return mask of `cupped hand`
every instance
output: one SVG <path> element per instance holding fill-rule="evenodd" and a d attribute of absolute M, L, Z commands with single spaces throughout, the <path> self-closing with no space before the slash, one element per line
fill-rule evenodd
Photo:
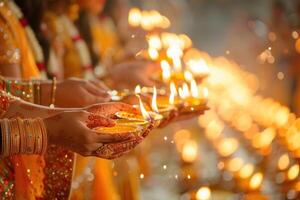
<path fill-rule="evenodd" d="M 62 112 L 54 116 L 44 119 L 44 122 L 47 129 L 49 143 L 62 146 L 80 154 L 84 156 L 95 156 L 101 157 L 107 159 L 112 159 L 118 157 L 134 148 L 138 144 L 144 139 L 131 133 L 117 134 L 105 134 L 97 132 L 90 128 L 102 126 L 114 126 L 114 121 L 110 119 L 100 115 L 95 115 L 85 111 L 69 111 L 67 112 Z"/>
<path fill-rule="evenodd" d="M 59 82 L 57 85 L 55 105 L 58 107 L 71 108 L 69 107 L 76 108 L 82 107 L 97 103 L 107 102 L 110 100 L 110 96 L 108 93 L 108 88 L 103 83 L 98 80 L 89 80 L 89 81 L 81 79 L 73 78 Z"/>

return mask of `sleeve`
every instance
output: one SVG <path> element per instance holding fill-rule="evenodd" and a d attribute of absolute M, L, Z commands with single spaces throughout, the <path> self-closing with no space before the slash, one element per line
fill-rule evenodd
<path fill-rule="evenodd" d="M 16 64 L 20 64 L 20 60 L 21 58 L 20 54 L 20 50 L 17 45 L 15 39 L 14 41 L 14 36 L 10 28 L 8 23 L 0 16 L 0 65 Z"/>

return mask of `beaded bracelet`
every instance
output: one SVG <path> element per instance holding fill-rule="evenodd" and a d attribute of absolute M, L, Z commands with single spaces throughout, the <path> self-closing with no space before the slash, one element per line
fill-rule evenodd
<path fill-rule="evenodd" d="M 42 119 L 24 119 L 17 118 L 19 119 L 4 119 L 0 121 L 2 136 L 2 156 L 9 156 L 19 154 L 41 154 L 45 153 L 47 146 L 47 137 L 46 128 L 44 123 Z"/>

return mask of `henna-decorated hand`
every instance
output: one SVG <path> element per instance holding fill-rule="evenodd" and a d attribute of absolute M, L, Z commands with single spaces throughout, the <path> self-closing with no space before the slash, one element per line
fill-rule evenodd
<path fill-rule="evenodd" d="M 114 122 L 110 119 L 107 118 L 100 115 L 95 115 L 85 111 L 71 111 L 69 112 L 62 112 L 56 115 L 49 118 L 44 119 L 45 124 L 47 128 L 47 131 L 50 144 L 54 144 L 62 146 L 74 151 L 84 156 L 96 155 L 94 151 L 99 150 L 97 156 L 108 159 L 111 159 L 121 155 L 127 152 L 133 148 L 139 143 L 141 142 L 142 138 L 138 137 L 131 133 L 117 134 L 105 134 L 97 132 L 89 128 L 100 126 L 114 126 Z"/>

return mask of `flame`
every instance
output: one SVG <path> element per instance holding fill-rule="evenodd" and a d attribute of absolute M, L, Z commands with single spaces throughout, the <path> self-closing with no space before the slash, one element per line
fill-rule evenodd
<path fill-rule="evenodd" d="M 128 17 L 128 21 L 131 26 L 136 27 L 140 25 L 141 23 L 142 18 L 142 14 L 140 10 L 141 9 L 135 8 L 131 8 L 133 9 L 130 9 Z"/>
<path fill-rule="evenodd" d="M 245 179 L 250 177 L 252 174 L 254 170 L 254 165 L 250 164 L 247 164 L 245 165 L 240 169 L 239 174 L 240 177 Z"/>
<path fill-rule="evenodd" d="M 190 93 L 188 85 L 185 83 L 184 83 L 182 87 L 179 87 L 178 91 L 180 98 L 185 99 L 190 96 Z"/>
<path fill-rule="evenodd" d="M 137 96 L 139 100 L 140 110 L 142 115 L 144 119 L 149 120 L 151 119 L 151 116 L 150 115 L 146 110 L 141 99 L 139 95 L 137 95 Z"/>
<path fill-rule="evenodd" d="M 192 140 L 190 140 L 186 141 L 183 145 L 182 152 L 182 157 L 183 161 L 191 163 L 195 161 L 197 159 L 198 151 L 198 147 L 196 142 Z"/>
<path fill-rule="evenodd" d="M 174 105 L 175 99 L 176 94 L 177 96 L 177 90 L 174 82 L 171 82 L 170 85 L 170 93 L 169 100 L 169 104 Z"/>
<path fill-rule="evenodd" d="M 138 84 L 135 88 L 135 94 L 140 94 L 141 92 L 141 86 L 139 85 Z"/>
<path fill-rule="evenodd" d="M 162 48 L 162 44 L 159 36 L 157 35 L 150 35 L 148 41 L 149 47 L 156 48 L 154 49 L 160 50 Z"/>
<path fill-rule="evenodd" d="M 209 92 L 207 87 L 204 87 L 203 90 L 203 96 L 206 100 L 208 98 Z"/>
<path fill-rule="evenodd" d="M 180 57 L 173 57 L 172 60 L 174 66 L 174 70 L 178 72 L 181 72 L 182 68 L 181 60 Z"/>
<path fill-rule="evenodd" d="M 171 75 L 171 69 L 169 64 L 166 60 L 162 60 L 161 63 L 162 77 L 164 82 L 169 82 Z"/>
<path fill-rule="evenodd" d="M 149 47 L 148 49 L 148 53 L 149 57 L 153 60 L 157 60 L 159 56 L 159 54 L 156 48 L 152 47 Z"/>
<path fill-rule="evenodd" d="M 156 112 L 156 113 L 160 113 L 159 112 L 157 104 L 157 90 L 155 86 L 154 85 L 153 90 L 152 102 L 151 107 L 152 105 L 152 110 Z"/>
<path fill-rule="evenodd" d="M 251 189 L 255 189 L 259 188 L 262 183 L 263 179 L 263 174 L 259 172 L 255 174 L 251 177 L 249 185 Z"/>
<path fill-rule="evenodd" d="M 211 192 L 210 188 L 206 187 L 202 187 L 197 191 L 196 196 L 196 200 L 209 200 L 211 197 Z"/>
<path fill-rule="evenodd" d="M 288 154 L 284 154 L 282 155 L 281 155 L 278 161 L 278 169 L 283 170 L 287 169 L 289 165 L 290 162 Z"/>
<path fill-rule="evenodd" d="M 300 169 L 298 164 L 294 164 L 296 165 L 291 166 L 289 170 L 288 171 L 288 175 L 287 173 L 288 177 L 289 180 L 293 180 L 297 178 L 299 174 Z"/>
<path fill-rule="evenodd" d="M 190 71 L 186 70 L 185 69 L 184 74 L 185 81 L 189 82 L 193 79 L 193 75 Z"/>
<path fill-rule="evenodd" d="M 195 98 L 199 98 L 199 92 L 197 84 L 195 80 L 193 78 L 190 83 L 191 96 Z"/>
<path fill-rule="evenodd" d="M 208 66 L 206 62 L 204 61 L 206 60 L 200 59 L 192 59 L 186 62 L 186 63 L 189 69 L 193 74 L 198 75 L 204 75 L 209 74 L 210 71 Z"/>

